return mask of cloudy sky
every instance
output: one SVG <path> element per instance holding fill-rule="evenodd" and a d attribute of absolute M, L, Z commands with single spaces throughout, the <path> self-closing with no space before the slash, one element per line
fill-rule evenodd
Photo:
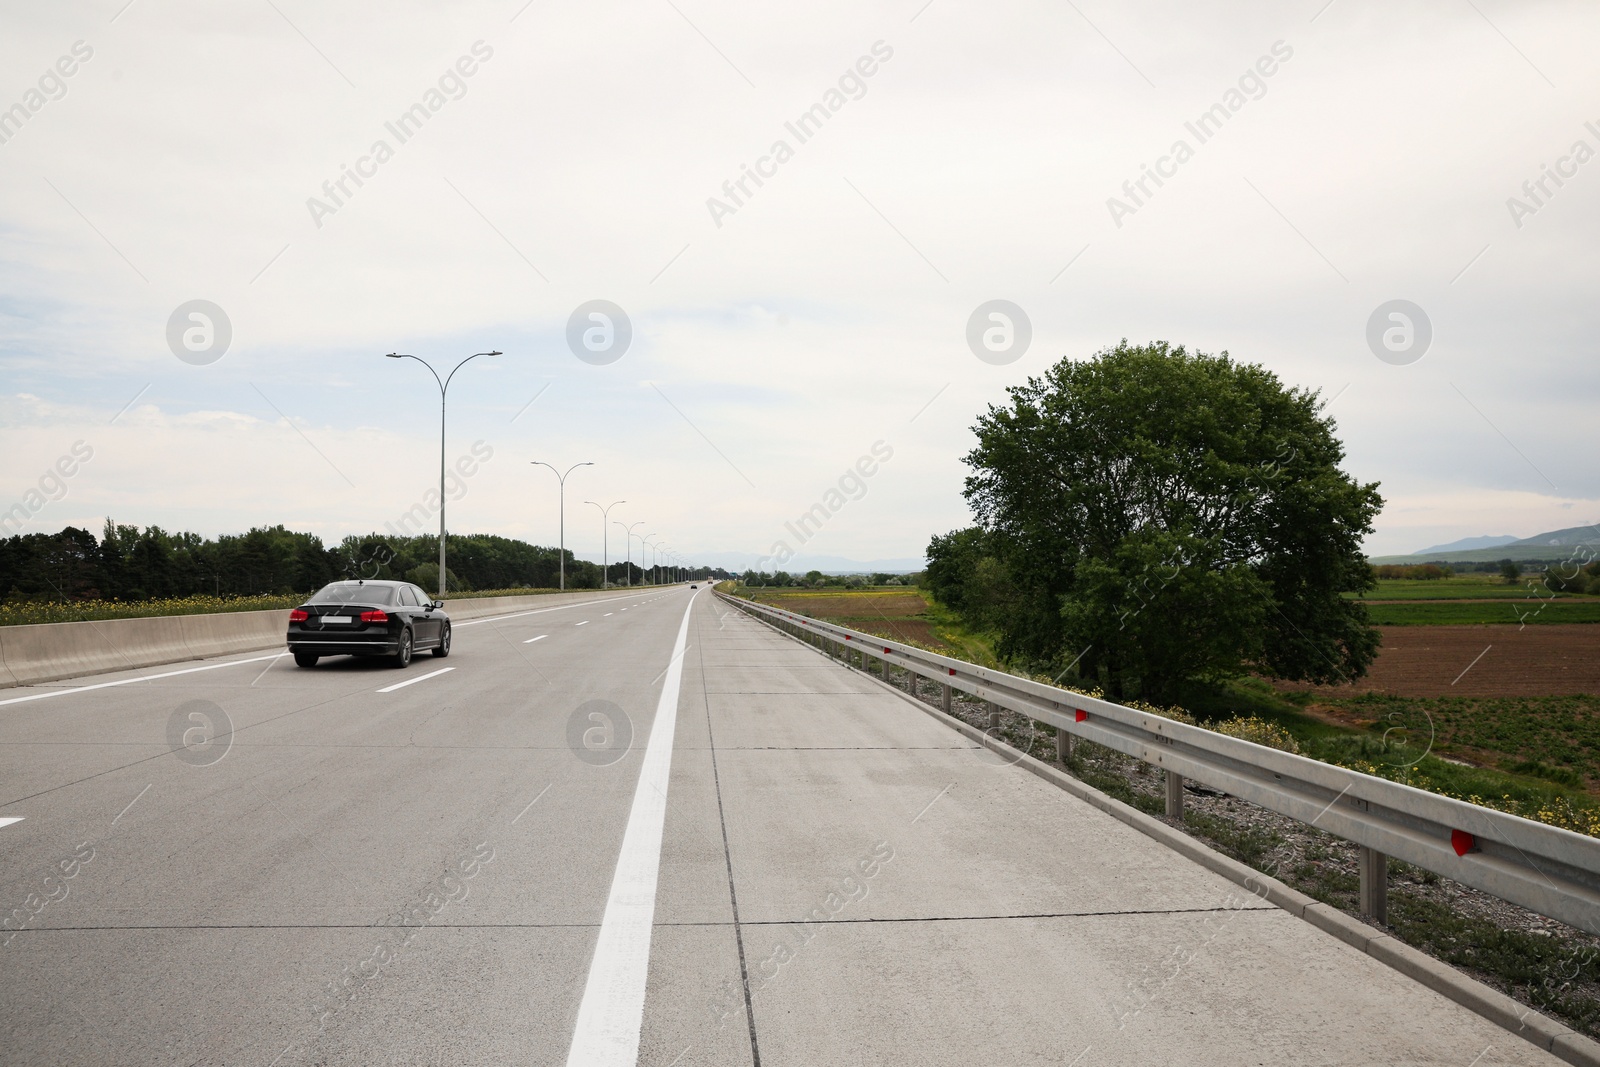
<path fill-rule="evenodd" d="M 1228 351 L 1328 397 L 1356 478 L 1380 481 L 1388 503 L 1368 549 L 1386 554 L 1480 533 L 1527 535 L 1600 518 L 1594 343 L 1600 132 L 1599 9 L 1576 3 L 1476 0 L 1399 6 L 1343 0 L 1267 5 L 924 2 L 752 6 L 713 0 L 315 4 L 300 0 L 97 0 L 65 4 L 0 3 L 0 440 L 0 509 L 27 501 L 29 531 L 117 521 L 215 534 L 280 522 L 331 537 L 383 528 L 421 501 L 438 474 L 438 389 L 423 366 L 382 356 L 410 352 L 448 368 L 482 350 L 450 386 L 447 455 L 493 450 L 450 506 L 450 527 L 555 542 L 556 479 L 529 461 L 594 462 L 568 481 L 568 547 L 600 557 L 600 502 L 690 559 L 768 550 L 875 445 L 893 452 L 805 548 L 860 560 L 918 556 L 929 536 L 969 520 L 960 492 L 974 415 L 1059 357 L 1084 358 L 1124 337 Z M 994 299 L 1022 309 L 1032 341 L 994 352 L 968 345 L 968 320 Z M 568 339 L 574 312 L 599 299 L 623 309 L 632 341 L 579 313 L 579 359 Z M 79 442 L 92 451 L 60 491 L 46 473 Z M 816 104 L 827 117 L 803 140 L 789 127 Z"/>

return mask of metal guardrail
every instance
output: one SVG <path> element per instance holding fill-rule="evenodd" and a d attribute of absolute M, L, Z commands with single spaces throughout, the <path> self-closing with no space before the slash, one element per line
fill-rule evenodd
<path fill-rule="evenodd" d="M 964 693 L 1167 770 L 1171 798 L 1176 775 L 1189 778 L 1353 842 L 1367 850 L 1362 863 L 1364 910 L 1383 915 L 1383 857 L 1391 856 L 1594 934 L 1600 934 L 1600 840 L 1562 829 L 1232 737 L 1097 698 L 993 670 L 872 635 L 717 592 L 718 596 L 741 610 L 828 652 L 891 664 Z"/>

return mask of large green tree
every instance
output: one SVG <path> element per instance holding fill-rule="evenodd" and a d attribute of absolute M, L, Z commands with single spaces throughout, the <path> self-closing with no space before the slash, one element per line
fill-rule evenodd
<path fill-rule="evenodd" d="M 1382 504 L 1376 484 L 1360 484 L 1338 468 L 1345 454 L 1316 392 L 1287 387 L 1265 368 L 1158 342 L 1135 347 L 1124 342 L 1085 361 L 1062 360 L 979 417 L 965 493 L 982 533 L 936 540 L 930 548 L 930 578 L 948 555 L 963 557 L 967 602 L 988 598 L 984 617 L 1000 632 L 1002 653 L 1045 664 L 1072 665 L 1086 678 L 1102 680 L 1111 694 L 1170 695 L 1179 682 L 1251 671 L 1326 684 L 1364 675 L 1379 645 L 1362 605 L 1340 595 L 1372 587 L 1372 578 L 1360 546 Z"/>

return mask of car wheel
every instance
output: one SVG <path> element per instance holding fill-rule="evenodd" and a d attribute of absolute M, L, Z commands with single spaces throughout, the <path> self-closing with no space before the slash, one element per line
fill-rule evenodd
<path fill-rule="evenodd" d="M 399 650 L 392 656 L 392 665 L 398 668 L 406 668 L 411 661 L 413 652 L 413 639 L 411 630 L 408 628 L 403 630 L 400 639 Z"/>
<path fill-rule="evenodd" d="M 295 651 L 293 654 L 295 663 L 298 667 L 305 668 L 315 667 L 319 660 L 319 656 L 313 653 L 302 651 Z"/>
<path fill-rule="evenodd" d="M 439 645 L 432 650 L 432 654 L 438 658 L 442 658 L 446 657 L 450 654 L 452 633 L 451 627 L 449 623 L 445 623 L 443 627 Z"/>

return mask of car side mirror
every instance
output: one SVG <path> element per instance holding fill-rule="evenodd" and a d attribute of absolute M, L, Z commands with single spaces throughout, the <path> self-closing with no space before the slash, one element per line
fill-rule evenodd
<path fill-rule="evenodd" d="M 444 608 L 444 602 L 436 600 L 430 603 L 428 607 L 430 611 L 436 608 Z"/>

